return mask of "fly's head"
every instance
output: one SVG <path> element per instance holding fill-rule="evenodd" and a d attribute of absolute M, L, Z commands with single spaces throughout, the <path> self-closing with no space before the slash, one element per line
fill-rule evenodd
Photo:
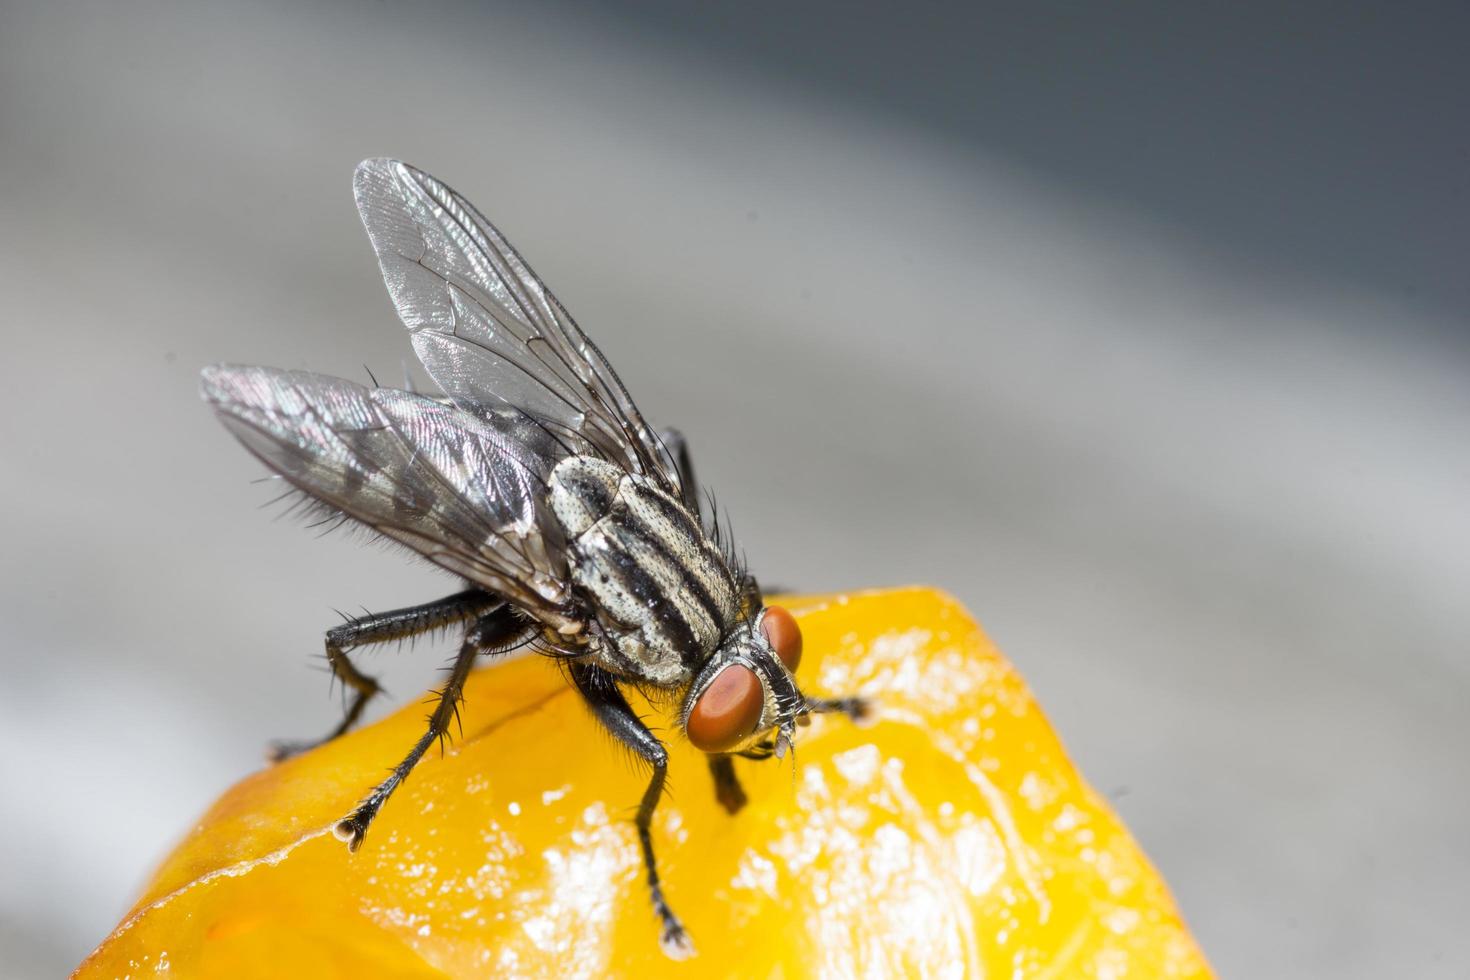
<path fill-rule="evenodd" d="M 802 641 L 800 629 L 790 611 L 770 605 L 736 627 L 696 674 L 682 707 L 681 723 L 692 744 L 710 754 L 737 754 L 750 758 L 783 757 L 791 745 L 796 725 L 803 721 L 809 707 L 793 676 L 801 657 Z"/>

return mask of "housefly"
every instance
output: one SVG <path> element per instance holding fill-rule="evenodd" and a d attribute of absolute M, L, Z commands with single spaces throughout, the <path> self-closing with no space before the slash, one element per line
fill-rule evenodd
<path fill-rule="evenodd" d="M 678 959 L 694 947 L 662 891 L 649 827 L 666 779 L 667 749 L 630 707 L 622 689 L 631 686 L 666 701 L 681 733 L 707 755 L 719 801 L 733 814 L 746 801 L 731 760 L 784 757 L 798 725 L 812 713 L 840 712 L 858 720 L 867 710 L 862 699 L 806 697 L 793 678 L 801 653 L 801 632 L 789 612 L 763 603 L 761 589 L 721 539 L 717 519 L 703 514 L 686 446 L 676 431 L 650 429 L 609 363 L 515 250 L 471 204 L 442 182 L 402 162 L 377 158 L 358 165 L 354 195 L 390 295 L 420 361 L 444 397 L 364 385 L 318 374 L 260 367 L 216 366 L 202 372 L 202 396 L 245 447 L 316 508 L 410 549 L 466 581 L 466 589 L 433 603 L 357 618 L 325 633 L 325 651 L 333 673 L 353 694 L 341 723 L 322 742 L 348 731 L 380 686 L 347 656 L 353 648 L 463 625 L 463 641 L 425 732 L 391 773 L 333 828 L 355 852 L 376 814 L 432 744 L 446 736 L 474 659 L 526 647 L 564 662 L 568 678 L 599 722 L 652 769 L 635 821 L 663 951 Z M 278 744 L 281 757 L 320 743 Z"/>

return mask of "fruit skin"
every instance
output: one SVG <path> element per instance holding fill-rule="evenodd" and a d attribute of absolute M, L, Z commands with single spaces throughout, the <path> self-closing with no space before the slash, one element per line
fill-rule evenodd
<path fill-rule="evenodd" d="M 382 813 L 356 855 L 332 837 L 330 828 L 423 730 L 419 703 L 315 751 L 249 776 L 224 795 L 164 862 L 131 912 L 74 974 L 81 978 L 169 974 L 190 977 L 662 976 L 847 976 L 1206 977 L 1212 975 L 1161 880 L 1106 803 L 1081 780 L 1021 679 L 954 599 L 929 588 L 781 600 L 799 619 L 808 653 L 798 679 L 810 692 L 870 695 L 880 700 L 876 722 L 860 729 L 840 717 L 821 717 L 798 733 L 795 762 L 736 763 L 751 802 L 733 818 L 716 802 L 701 754 L 666 729 L 674 788 L 655 818 L 655 840 L 668 895 L 690 930 L 699 955 L 682 963 L 662 956 L 642 877 L 631 814 L 644 786 L 643 772 L 600 732 L 552 663 L 529 656 L 480 669 L 466 686 L 462 738 L 424 760 Z"/>

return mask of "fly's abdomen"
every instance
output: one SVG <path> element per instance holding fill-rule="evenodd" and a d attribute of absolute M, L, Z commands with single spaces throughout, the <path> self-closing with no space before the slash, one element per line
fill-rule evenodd
<path fill-rule="evenodd" d="M 573 580 L 594 603 L 599 620 L 615 640 L 617 651 L 605 651 L 612 669 L 666 685 L 678 684 L 716 648 L 738 614 L 738 589 L 723 557 L 696 520 L 679 501 L 609 463 L 592 457 L 568 457 L 556 466 L 549 481 L 551 510 L 568 537 Z"/>

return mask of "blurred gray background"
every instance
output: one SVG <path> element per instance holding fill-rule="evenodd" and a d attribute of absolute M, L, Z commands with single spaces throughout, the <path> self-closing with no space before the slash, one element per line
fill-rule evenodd
<path fill-rule="evenodd" d="M 268 736 L 317 734 L 337 712 L 313 660 L 335 608 L 387 608 L 443 594 L 448 580 L 387 554 L 272 519 L 256 466 L 197 402 L 198 367 L 223 359 L 396 379 L 409 356 L 352 205 L 348 178 L 362 156 L 400 154 L 454 183 L 505 229 L 613 359 L 649 416 L 684 426 L 762 576 L 818 590 L 928 581 L 957 593 L 1022 668 L 1092 783 L 1109 796 L 1167 877 L 1207 953 L 1226 977 L 1466 975 L 1470 529 L 1470 203 L 1465 7 L 1282 5 L 988 8 L 745 5 L 689 11 L 682 5 L 63 2 L 0 5 L 0 629 L 0 939 L 6 976 L 58 976 L 114 925 L 156 860 L 221 789 L 258 765 Z M 402 703 L 431 682 L 441 654 L 421 647 L 416 656 L 368 655 Z"/>

